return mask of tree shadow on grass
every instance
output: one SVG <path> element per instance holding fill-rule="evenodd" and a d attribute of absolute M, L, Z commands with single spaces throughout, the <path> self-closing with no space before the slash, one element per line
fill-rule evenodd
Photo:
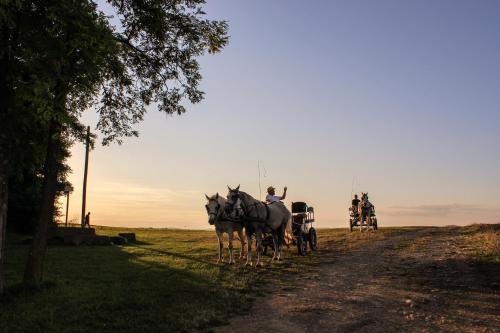
<path fill-rule="evenodd" d="M 207 260 L 202 259 L 198 257 L 187 255 L 180 252 L 176 252 L 165 250 L 155 249 L 155 248 L 139 246 L 134 244 L 130 244 L 129 246 L 134 246 L 145 251 L 147 251 L 162 255 L 164 255 L 168 256 L 185 260 L 192 261 L 203 264 L 208 265 L 215 266 L 219 266 L 215 263 L 211 262 L 207 259 Z"/>
<path fill-rule="evenodd" d="M 224 321 L 228 313 L 239 311 L 249 306 L 250 297 L 246 295 L 247 282 L 235 272 L 187 255 L 129 244 L 123 247 L 111 246 L 54 247 L 49 249 L 45 266 L 45 280 L 50 282 L 50 287 L 43 288 L 37 292 L 20 292 L 17 286 L 9 286 L 9 296 L 0 301 L 0 320 L 2 331 L 11 332 L 30 331 L 71 332 L 93 331 L 98 332 L 118 331 L 123 332 L 152 331 L 184 331 L 205 330 Z M 9 248 L 6 267 L 9 281 L 20 281 L 27 247 L 17 245 Z M 129 252 L 129 246 L 144 249 L 143 253 Z M 151 252 L 165 254 L 165 258 L 147 255 Z M 203 264 L 196 267 L 187 266 L 191 260 Z"/>

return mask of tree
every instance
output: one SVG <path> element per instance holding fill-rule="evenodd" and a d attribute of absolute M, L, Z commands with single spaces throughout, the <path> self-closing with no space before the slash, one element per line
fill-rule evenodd
<path fill-rule="evenodd" d="M 35 21 L 39 21 L 39 30 L 45 36 L 38 52 L 42 55 L 39 60 L 52 80 L 50 105 L 51 109 L 47 118 L 48 129 L 46 142 L 42 199 L 36 230 L 28 256 L 23 282 L 25 286 L 38 288 L 42 280 L 43 262 L 46 246 L 48 225 L 52 222 L 54 214 L 54 204 L 58 188 L 57 181 L 61 171 L 60 157 L 63 153 L 64 141 L 67 134 L 71 133 L 78 137 L 82 137 L 83 127 L 77 119 L 81 111 L 88 107 L 97 93 L 99 85 L 104 82 L 109 59 L 116 57 L 116 46 L 106 18 L 96 10 L 96 5 L 89 1 L 80 1 L 74 0 L 61 2 L 48 0 L 49 1 L 34 1 L 37 10 L 30 13 Z"/>
<path fill-rule="evenodd" d="M 34 53 L 26 46 L 30 45 L 36 32 L 36 22 L 31 22 L 19 14 L 28 8 L 20 1 L 13 1 L 5 0 L 0 3 L 0 143 L 0 294 L 3 290 L 4 285 L 3 272 L 3 263 L 5 256 L 5 233 L 7 220 L 8 184 L 9 178 L 19 176 L 21 171 L 29 167 L 27 161 L 40 161 L 43 156 L 41 146 L 35 143 L 43 127 L 41 120 L 48 109 L 45 101 L 49 98 L 47 87 L 50 78 L 43 77 L 41 73 L 35 74 L 37 71 L 32 60 Z"/>
<path fill-rule="evenodd" d="M 43 196 L 34 240 L 30 250 L 24 277 L 24 285 L 39 287 L 42 280 L 42 267 L 46 246 L 47 227 L 53 216 L 57 182 L 60 166 L 57 162 L 65 132 L 79 138 L 82 134 L 82 127 L 78 120 L 80 113 L 94 104 L 100 116 L 98 128 L 104 135 L 103 143 L 108 144 L 114 141 L 120 143 L 123 137 L 138 135 L 132 126 L 142 120 L 147 106 L 154 103 L 161 111 L 171 114 L 181 114 L 185 112 L 184 101 L 196 103 L 202 100 L 203 94 L 198 88 L 201 78 L 197 58 L 206 52 L 213 53 L 219 52 L 228 42 L 226 22 L 205 20 L 202 8 L 204 1 L 196 0 L 152 0 L 147 2 L 138 0 L 108 1 L 115 9 L 122 26 L 117 30 L 111 27 L 106 16 L 100 12 L 92 1 L 78 1 L 35 0 L 15 2 L 20 3 L 14 10 L 2 8 L 12 24 L 2 24 L 2 29 L 6 28 L 7 43 L 13 50 L 15 57 L 2 57 L 6 65 L 3 70 L 20 59 L 28 74 L 38 79 L 31 82 L 31 91 L 41 91 L 40 96 L 19 96 L 19 90 L 11 88 L 20 82 L 15 75 L 6 76 L 12 81 L 0 82 L 12 94 L 4 110 L 15 110 L 15 101 L 32 99 L 37 102 L 27 108 L 28 124 L 43 124 L 47 131 L 44 153 Z M 41 85 L 41 89 L 36 90 L 33 82 Z M 18 114 L 10 112 L 11 116 L 17 119 Z M 8 159 L 7 167 L 13 165 Z M 18 130 L 14 123 L 11 128 Z"/>

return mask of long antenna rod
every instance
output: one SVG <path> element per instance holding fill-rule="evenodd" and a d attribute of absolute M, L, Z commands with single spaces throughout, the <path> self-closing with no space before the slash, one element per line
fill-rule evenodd
<path fill-rule="evenodd" d="M 261 181 L 260 163 L 260 160 L 258 160 L 258 171 L 259 187 L 259 200 L 262 200 Z"/>
<path fill-rule="evenodd" d="M 352 181 L 351 192 L 351 196 L 350 196 L 352 200 L 354 190 L 354 186 L 355 176 L 353 176 Z"/>

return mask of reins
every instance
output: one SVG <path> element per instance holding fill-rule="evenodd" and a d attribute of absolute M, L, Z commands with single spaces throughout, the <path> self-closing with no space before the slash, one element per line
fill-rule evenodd
<path fill-rule="evenodd" d="M 244 200 L 243 201 L 240 196 L 241 205 L 244 212 L 247 220 L 249 220 L 253 222 L 258 222 L 265 223 L 268 221 L 269 217 L 269 208 L 265 203 L 258 201 L 256 201 L 249 205 L 246 204 Z M 261 218 L 260 213 L 258 208 L 259 204 L 263 205 L 266 211 L 266 214 L 264 218 Z M 255 218 L 250 215 L 251 209 L 250 211 L 249 207 L 256 211 L 257 215 Z"/>

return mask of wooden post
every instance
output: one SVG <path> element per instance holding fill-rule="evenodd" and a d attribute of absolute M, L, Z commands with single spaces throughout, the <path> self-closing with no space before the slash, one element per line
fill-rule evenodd
<path fill-rule="evenodd" d="M 86 205 L 86 194 L 87 184 L 88 162 L 89 153 L 90 135 L 90 126 L 87 127 L 86 146 L 85 161 L 84 174 L 83 185 L 82 206 L 81 219 L 81 223 L 82 229 L 85 225 Z"/>
<path fill-rule="evenodd" d="M 66 192 L 67 200 L 66 207 L 66 211 L 65 226 L 68 227 L 68 216 L 69 200 L 69 191 Z"/>

